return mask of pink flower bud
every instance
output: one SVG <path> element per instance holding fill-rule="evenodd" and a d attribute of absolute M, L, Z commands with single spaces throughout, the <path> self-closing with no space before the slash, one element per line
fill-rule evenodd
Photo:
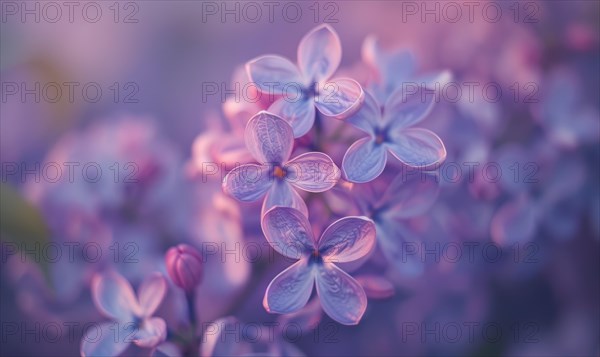
<path fill-rule="evenodd" d="M 190 292 L 201 282 L 203 274 L 202 259 L 198 250 L 191 246 L 186 244 L 181 244 L 170 248 L 165 255 L 166 266 L 169 276 L 176 285 L 188 292 Z"/>

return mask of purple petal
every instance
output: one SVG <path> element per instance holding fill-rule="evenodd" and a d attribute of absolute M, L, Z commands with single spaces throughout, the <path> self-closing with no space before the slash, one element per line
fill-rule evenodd
<path fill-rule="evenodd" d="M 404 50 L 390 51 L 389 53 L 382 49 L 377 38 L 373 36 L 369 36 L 364 40 L 361 52 L 364 62 L 376 71 L 381 80 L 386 81 L 390 81 L 396 83 L 401 83 L 411 78 L 415 70 L 416 65 L 413 55 L 408 51 Z"/>
<path fill-rule="evenodd" d="M 167 288 L 166 280 L 163 275 L 159 273 L 154 273 L 147 277 L 143 282 L 138 289 L 138 298 L 143 318 L 152 316 L 164 298 Z"/>
<path fill-rule="evenodd" d="M 151 356 L 152 357 L 178 357 L 182 356 L 181 352 L 175 343 L 166 342 L 159 345 L 152 351 Z"/>
<path fill-rule="evenodd" d="M 303 37 L 298 48 L 298 61 L 300 69 L 306 79 L 314 82 L 325 80 L 331 77 L 338 67 L 340 63 L 342 54 L 341 43 L 337 34 L 329 25 L 322 25 L 317 27 Z"/>
<path fill-rule="evenodd" d="M 429 130 L 421 128 L 408 128 L 403 130 L 401 134 L 399 134 L 392 138 L 393 141 L 385 144 L 392 154 L 403 163 L 408 166 L 418 168 L 429 168 L 441 163 L 445 160 L 447 153 L 444 145 L 440 138 L 434 133 Z"/>
<path fill-rule="evenodd" d="M 491 235 L 495 243 L 502 246 L 508 246 L 517 243 L 522 243 L 527 242 L 533 238 L 537 225 L 536 209 L 533 202 L 527 194 L 521 194 L 515 200 L 507 202 L 497 211 L 492 220 L 491 225 Z"/>
<path fill-rule="evenodd" d="M 285 119 L 292 127 L 295 138 L 305 135 L 313 126 L 315 119 L 315 111 L 314 100 L 303 97 L 302 98 L 294 99 L 282 97 L 276 101 L 269 107 L 268 111 Z"/>
<path fill-rule="evenodd" d="M 397 221 L 389 220 L 382 220 L 377 222 L 377 236 L 380 247 L 389 264 L 404 275 L 411 277 L 417 276 L 423 273 L 424 269 L 424 260 L 422 257 L 422 251 L 420 243 L 423 240 L 418 237 L 409 229 Z"/>
<path fill-rule="evenodd" d="M 375 129 L 383 125 L 383 120 L 381 116 L 381 106 L 373 96 L 369 92 L 365 92 L 364 102 L 358 111 L 345 121 L 351 124 L 374 137 L 375 135 Z"/>
<path fill-rule="evenodd" d="M 349 148 L 344 156 L 342 163 L 342 168 L 347 179 L 352 182 L 363 183 L 371 181 L 378 177 L 384 170 L 387 160 L 387 154 L 385 146 L 377 144 L 372 138 L 366 137 L 357 141 Z"/>
<path fill-rule="evenodd" d="M 222 356 L 226 357 L 233 356 L 241 356 L 252 352 L 252 345 L 240 337 L 239 331 L 241 322 L 236 318 L 232 316 L 228 316 L 206 324 L 206 328 L 200 348 L 199 355 L 203 357 L 213 357 Z"/>
<path fill-rule="evenodd" d="M 340 78 L 322 84 L 318 95 L 315 100 L 315 105 L 320 112 L 327 117 L 342 120 L 354 114 L 359 110 L 361 105 L 364 100 L 364 92 L 359 83 L 351 79 L 344 78 Z"/>
<path fill-rule="evenodd" d="M 141 323 L 133 341 L 137 346 L 144 348 L 151 348 L 155 347 L 166 340 L 167 330 L 166 323 L 162 318 L 154 317 L 155 318 L 146 319 Z"/>
<path fill-rule="evenodd" d="M 308 258 L 303 258 L 283 271 L 272 280 L 266 290 L 264 300 L 264 307 L 268 312 L 285 314 L 297 311 L 306 305 L 311 295 L 314 281 L 314 270 L 308 266 Z"/>
<path fill-rule="evenodd" d="M 400 174 L 395 178 L 387 189 L 382 200 L 385 207 L 386 217 L 393 219 L 400 219 L 412 217 L 422 214 L 428 210 L 437 199 L 439 192 L 439 181 L 436 176 L 420 171 L 415 171 L 407 174 Z"/>
<path fill-rule="evenodd" d="M 264 196 L 274 182 L 268 172 L 269 166 L 265 165 L 247 164 L 236 167 L 225 176 L 222 186 L 224 192 L 240 201 L 254 201 Z"/>
<path fill-rule="evenodd" d="M 307 217 L 308 217 L 308 209 L 305 202 L 291 185 L 284 181 L 275 180 L 265 198 L 262 208 L 262 214 L 276 206 L 289 207 L 293 208 L 299 211 Z"/>
<path fill-rule="evenodd" d="M 98 310 L 106 316 L 119 321 L 132 321 L 135 317 L 140 316 L 141 310 L 135 295 L 133 289 L 128 281 L 118 273 L 113 271 L 100 274 L 96 274 L 92 280 L 91 285 L 92 294 L 94 302 Z"/>
<path fill-rule="evenodd" d="M 345 217 L 336 221 L 325 230 L 318 242 L 318 248 L 325 261 L 334 262 L 348 262 L 356 260 L 368 254 L 374 246 L 376 237 L 376 231 L 375 226 L 372 220 L 366 217 Z"/>
<path fill-rule="evenodd" d="M 354 325 L 358 324 L 366 309 L 367 303 L 367 298 L 363 289 L 357 281 L 333 264 L 327 263 L 319 266 L 316 281 L 317 290 L 324 312 L 334 320 L 345 325 Z"/>
<path fill-rule="evenodd" d="M 285 164 L 285 168 L 287 172 L 286 180 L 293 185 L 306 191 L 313 192 L 322 192 L 331 189 L 338 181 L 341 174 L 339 169 L 328 155 L 320 152 L 308 152 L 300 155 Z"/>
<path fill-rule="evenodd" d="M 256 160 L 263 164 L 270 163 L 275 163 L 279 164 L 288 160 L 293 148 L 294 138 L 292 128 L 285 120 L 278 116 L 265 111 L 261 111 L 251 118 L 246 126 L 245 135 L 246 144 L 250 153 L 254 156 Z"/>
<path fill-rule="evenodd" d="M 388 298 L 394 295 L 395 291 L 393 284 L 388 280 L 381 276 L 369 274 L 364 274 L 366 275 L 357 276 L 356 279 L 363 288 L 368 298 L 379 299 L 383 299 Z"/>
<path fill-rule="evenodd" d="M 412 126 L 423 120 L 431 110 L 433 106 L 435 98 L 434 93 L 432 90 L 421 87 L 414 88 L 410 86 L 405 86 L 408 88 L 401 88 L 393 92 L 387 100 L 384 106 L 384 113 L 383 117 L 385 122 L 391 124 L 390 131 L 395 132 Z"/>
<path fill-rule="evenodd" d="M 282 95 L 289 85 L 296 87 L 305 85 L 304 81 L 296 65 L 289 60 L 283 57 L 275 55 L 267 55 L 253 59 L 246 64 L 246 70 L 251 82 L 255 84 L 261 92 L 270 96 Z"/>
<path fill-rule="evenodd" d="M 261 225 L 264 234 L 267 240 L 274 250 L 285 256 L 297 259 L 314 250 L 315 245 L 311 227 L 305 215 L 301 212 L 295 209 L 287 207 L 275 207 L 264 214 Z"/>
<path fill-rule="evenodd" d="M 92 357 L 96 356 L 100 357 L 115 356 L 121 355 L 127 348 L 131 342 L 126 336 L 132 335 L 130 329 L 125 329 L 126 324 L 111 322 L 107 323 L 94 324 L 90 327 L 87 330 L 81 341 L 80 350 L 80 355 L 83 357 Z M 119 328 L 118 333 L 115 332 L 115 328 Z"/>

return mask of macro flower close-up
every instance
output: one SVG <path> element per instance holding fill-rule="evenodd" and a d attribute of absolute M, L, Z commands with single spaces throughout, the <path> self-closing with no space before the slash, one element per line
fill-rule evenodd
<path fill-rule="evenodd" d="M 255 356 L 592 357 L 600 354 L 600 52 L 600 0 L 496 0 L 455 1 L 416 0 L 288 1 L 186 0 L 68 1 L 4 0 L 0 2 L 0 357 L 214 357 Z"/>

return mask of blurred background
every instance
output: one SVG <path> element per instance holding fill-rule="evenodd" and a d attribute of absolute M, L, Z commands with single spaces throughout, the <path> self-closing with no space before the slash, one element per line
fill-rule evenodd
<path fill-rule="evenodd" d="M 233 330 L 241 336 L 232 354 L 271 351 L 280 355 L 575 356 L 599 356 L 600 134 L 599 120 L 600 3 L 596 1 L 377 1 L 257 2 L 129 1 L 65 2 L 1 1 L 0 66 L 2 93 L 0 120 L 2 274 L 1 278 L 1 356 L 76 356 L 86 327 L 104 320 L 91 301 L 90 280 L 94 273 L 115 268 L 136 287 L 151 270 L 165 272 L 164 253 L 169 247 L 183 242 L 196 246 L 206 256 L 204 279 L 196 294 L 196 312 L 203 323 L 230 316 L 239 322 Z M 364 44 L 366 36 L 375 35 L 383 52 L 411 51 L 415 65 L 397 76 L 408 79 L 446 70 L 452 73 L 451 85 L 440 88 L 440 99 L 424 124 L 443 139 L 449 156 L 440 169 L 440 197 L 426 214 L 401 223 L 405 233 L 419 243 L 423 271 L 410 275 L 374 258 L 351 273 L 362 278 L 370 299 L 367 311 L 358 327 L 337 325 L 325 315 L 309 311 L 310 322 L 298 322 L 303 332 L 300 337 L 279 332 L 264 346 L 250 341 L 243 326 L 262 326 L 284 318 L 268 314 L 261 305 L 265 289 L 272 278 L 291 263 L 265 247 L 260 227 L 260 205 L 241 204 L 222 194 L 220 180 L 225 169 L 207 172 L 202 163 L 231 164 L 245 157 L 238 129 L 257 107 L 237 98 L 247 82 L 240 65 L 261 54 L 279 54 L 295 62 L 297 45 L 303 35 L 322 22 L 331 25 L 340 36 L 344 53 L 338 74 L 368 83 Z M 172 285 L 157 314 L 167 321 L 170 342 L 180 347 L 177 332 L 186 320 L 185 295 Z M 352 141 L 329 145 L 328 152 L 340 167 L 342 155 Z M 149 355 L 150 351 L 132 346 L 126 355 Z M 321 219 L 332 223 L 338 213 L 323 211 Z"/>

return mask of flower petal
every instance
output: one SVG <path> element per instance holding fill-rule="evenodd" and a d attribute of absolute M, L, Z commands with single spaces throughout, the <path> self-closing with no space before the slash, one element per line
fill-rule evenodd
<path fill-rule="evenodd" d="M 391 297 L 395 294 L 395 289 L 392 283 L 388 280 L 382 276 L 371 274 L 364 274 L 355 278 L 363 288 L 368 298 L 379 299 L 383 299 Z"/>
<path fill-rule="evenodd" d="M 423 120 L 429 113 L 433 107 L 435 98 L 434 91 L 420 86 L 416 88 L 416 84 L 413 86 L 405 86 L 398 89 L 391 94 L 384 105 L 384 112 L 383 117 L 385 122 L 389 124 L 392 132 L 401 130 L 412 126 Z"/>
<path fill-rule="evenodd" d="M 144 280 L 138 289 L 138 297 L 142 315 L 142 317 L 148 317 L 152 316 L 164 298 L 167 288 L 165 277 L 159 273 L 154 273 Z"/>
<path fill-rule="evenodd" d="M 366 309 L 367 303 L 367 298 L 363 289 L 357 281 L 334 264 L 326 263 L 319 266 L 318 272 L 316 278 L 316 285 L 318 294 L 324 311 L 333 319 L 341 324 L 348 325 L 354 325 L 358 324 Z"/>
<path fill-rule="evenodd" d="M 332 224 L 324 231 L 317 244 L 320 253 L 327 262 L 348 262 L 356 260 L 368 254 L 374 246 L 376 237 L 376 231 L 375 226 L 372 220 L 366 217 L 349 216 L 339 219 Z"/>
<path fill-rule="evenodd" d="M 225 176 L 222 186 L 224 192 L 240 201 L 254 201 L 264 196 L 273 183 L 272 177 L 268 174 L 269 166 L 265 165 L 247 164 L 245 165 L 237 166 Z"/>
<path fill-rule="evenodd" d="M 342 120 L 354 114 L 359 110 L 361 105 L 364 100 L 364 92 L 359 83 L 354 80 L 345 78 L 340 78 L 320 84 L 319 93 L 315 100 L 315 105 L 320 112 L 327 117 Z"/>
<path fill-rule="evenodd" d="M 342 52 L 340 39 L 335 31 L 329 25 L 322 25 L 317 27 L 303 37 L 298 47 L 298 61 L 300 69 L 306 79 L 314 82 L 325 80 L 331 77 L 338 67 L 341 61 Z"/>
<path fill-rule="evenodd" d="M 88 328 L 81 341 L 80 350 L 80 355 L 84 357 L 92 357 L 96 356 L 101 357 L 114 356 L 118 356 L 122 354 L 132 342 L 130 336 L 132 333 L 131 324 L 122 324 L 115 322 L 106 322 L 108 323 L 94 324 Z M 114 330 L 119 327 L 118 333 Z"/>
<path fill-rule="evenodd" d="M 140 316 L 140 308 L 133 289 L 128 281 L 118 273 L 114 271 L 110 271 L 103 273 L 99 273 L 94 276 L 91 283 L 92 296 L 97 309 L 106 316 L 119 321 L 133 321 L 134 317 Z"/>
<path fill-rule="evenodd" d="M 261 224 L 263 232 L 268 242 L 274 250 L 283 255 L 292 258 L 299 259 L 304 255 L 314 250 L 315 245 L 312 230 L 307 218 L 298 210 L 288 207 L 275 207 L 264 214 Z"/>
<path fill-rule="evenodd" d="M 307 217 L 308 217 L 308 209 L 305 202 L 291 185 L 284 181 L 274 181 L 264 200 L 262 208 L 262 214 L 263 214 L 274 207 L 278 206 L 294 208 L 299 211 Z"/>
<path fill-rule="evenodd" d="M 424 260 L 422 256 L 422 250 L 418 243 L 423 240 L 418 237 L 408 228 L 398 221 L 386 220 L 377 221 L 377 236 L 380 247 L 389 264 L 406 276 L 413 277 L 422 274 L 425 268 Z"/>
<path fill-rule="evenodd" d="M 180 357 L 182 356 L 181 352 L 176 344 L 170 342 L 166 342 L 159 345 L 152 351 L 150 356 L 153 357 Z"/>
<path fill-rule="evenodd" d="M 285 164 L 287 172 L 286 180 L 294 186 L 309 192 L 322 192 L 331 189 L 339 180 L 341 173 L 339 169 L 328 155 L 320 152 L 308 152 L 300 155 Z"/>
<path fill-rule="evenodd" d="M 400 219 L 412 217 L 422 214 L 428 210 L 433 204 L 437 198 L 439 193 L 439 180 L 435 175 L 416 170 L 412 175 L 406 174 L 400 174 L 391 182 L 384 195 L 382 201 L 382 207 L 385 212 L 385 216 L 391 219 Z"/>
<path fill-rule="evenodd" d="M 264 300 L 264 307 L 268 312 L 285 314 L 297 311 L 306 305 L 311 295 L 314 282 L 314 270 L 309 267 L 307 258 L 303 258 L 283 271 L 272 280 L 266 290 Z"/>
<path fill-rule="evenodd" d="M 151 348 L 155 347 L 166 340 L 167 331 L 166 322 L 162 318 L 156 317 L 144 320 L 141 324 L 139 328 L 135 335 L 133 342 L 138 346 L 144 348 Z"/>
<path fill-rule="evenodd" d="M 509 246 L 518 243 L 526 243 L 532 239 L 536 231 L 538 223 L 537 210 L 534 203 L 531 199 L 528 194 L 524 193 L 519 195 L 516 199 L 508 202 L 501 206 L 494 216 L 491 223 L 491 232 L 492 240 L 497 244 L 501 246 Z"/>
<path fill-rule="evenodd" d="M 355 142 L 347 151 L 344 156 L 342 163 L 343 172 L 349 181 L 359 183 L 363 183 L 371 181 L 378 177 L 384 170 L 387 160 L 387 154 L 385 146 L 377 144 L 372 138 L 366 137 Z"/>
<path fill-rule="evenodd" d="M 375 129 L 383 125 L 383 120 L 381 116 L 381 106 L 370 92 L 365 92 L 364 102 L 358 111 L 353 115 L 347 118 L 346 121 L 351 124 L 374 137 L 375 135 Z"/>
<path fill-rule="evenodd" d="M 279 95 L 283 94 L 286 85 L 301 86 L 305 85 L 304 81 L 296 65 L 289 60 L 283 57 L 275 55 L 266 55 L 255 58 L 246 63 L 246 70 L 251 82 L 255 84 L 261 92 L 273 96 Z"/>
<path fill-rule="evenodd" d="M 268 111 L 279 116 L 288 122 L 292 127 L 295 138 L 305 135 L 313 126 L 315 119 L 315 111 L 314 100 L 305 97 L 294 99 L 283 97 L 276 101 L 269 107 Z"/>
<path fill-rule="evenodd" d="M 441 163 L 445 160 L 447 153 L 444 145 L 440 138 L 434 133 L 429 130 L 421 128 L 407 128 L 402 131 L 402 133 L 392 138 L 392 142 L 385 143 L 392 154 L 403 163 L 408 166 L 418 168 L 428 168 Z"/>
<path fill-rule="evenodd" d="M 294 138 L 292 128 L 287 122 L 280 117 L 265 111 L 261 111 L 251 118 L 246 126 L 245 135 L 246 144 L 251 154 L 262 164 L 271 163 L 275 163 L 280 164 L 288 159 L 291 154 L 293 148 Z"/>

